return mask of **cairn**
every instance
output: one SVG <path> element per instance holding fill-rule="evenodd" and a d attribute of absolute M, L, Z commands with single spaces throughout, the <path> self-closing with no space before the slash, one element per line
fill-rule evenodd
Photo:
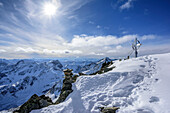
<path fill-rule="evenodd" d="M 73 76 L 72 69 L 67 69 L 63 70 L 63 71 L 65 75 L 64 79 L 65 78 L 63 81 L 63 84 L 61 92 L 59 97 L 55 104 L 58 104 L 62 102 L 66 99 L 69 94 L 73 92 L 72 87 L 72 83 L 76 82 L 75 81 L 73 78 Z"/>

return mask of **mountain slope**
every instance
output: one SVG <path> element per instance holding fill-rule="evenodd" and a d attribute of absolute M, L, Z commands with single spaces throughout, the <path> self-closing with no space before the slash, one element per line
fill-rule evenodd
<path fill-rule="evenodd" d="M 103 64 L 107 63 L 105 64 L 110 63 L 113 61 L 109 58 L 107 57 L 105 58 L 104 58 L 96 62 L 93 62 L 89 64 L 84 66 L 81 68 L 81 72 L 84 74 L 93 74 L 100 70 L 102 68 Z"/>
<path fill-rule="evenodd" d="M 111 66 L 116 66 L 116 68 L 109 72 L 100 75 L 88 76 L 82 76 L 78 78 L 75 84 L 73 84 L 73 93 L 70 94 L 66 100 L 66 101 L 57 105 L 52 105 L 43 109 L 37 110 L 32 111 L 32 113 L 37 113 L 41 112 L 46 113 L 86 113 L 99 113 L 99 107 L 107 106 L 108 107 L 115 106 L 120 107 L 117 113 L 168 113 L 170 112 L 169 108 L 170 104 L 169 97 L 170 93 L 169 89 L 170 79 L 169 71 L 170 63 L 170 53 L 165 54 L 157 55 L 151 55 L 132 59 L 124 61 L 117 61 Z"/>
<path fill-rule="evenodd" d="M 88 60 L 89 59 L 83 60 L 85 59 L 80 60 L 68 61 L 70 60 L 62 61 L 63 67 L 65 69 L 73 69 L 73 73 L 76 73 L 74 74 L 78 73 L 89 74 L 93 74 L 100 70 L 101 70 L 102 67 L 104 63 L 112 63 L 110 62 L 114 61 L 107 57 L 99 60 L 90 59 Z M 115 58 L 114 60 L 116 60 Z"/>
<path fill-rule="evenodd" d="M 56 98 L 59 94 L 60 90 L 62 86 L 62 80 L 64 75 L 62 71 L 62 64 L 57 60 L 50 61 L 46 62 L 37 62 L 33 60 L 21 60 L 16 63 L 12 64 L 11 64 L 7 62 L 6 63 L 2 62 L 0 63 L 2 64 L 0 69 L 0 110 L 8 109 L 12 108 L 17 107 L 25 102 L 34 94 L 42 95 L 43 94 L 47 93 L 47 91 L 51 88 L 55 86 L 55 91 L 53 97 L 56 96 Z"/>
<path fill-rule="evenodd" d="M 4 110 L 17 107 L 25 102 L 34 94 L 40 95 L 45 94 L 45 95 L 50 97 L 53 101 L 54 103 L 57 99 L 59 95 L 63 84 L 62 83 L 64 74 L 63 74 L 62 70 L 69 67 L 75 70 L 73 71 L 76 72 L 81 72 L 81 69 L 85 67 L 86 65 L 86 71 L 94 69 L 94 70 L 90 72 L 94 72 L 100 70 L 103 64 L 103 63 L 107 63 L 112 61 L 108 58 L 105 58 L 95 62 L 94 60 L 88 60 L 86 61 L 82 59 L 83 60 L 73 61 L 69 60 L 62 62 L 62 64 L 57 60 L 37 60 L 31 59 L 17 60 L 19 59 L 14 60 L 10 60 L 0 59 L 0 97 L 1 101 L 0 106 L 0 110 Z"/>

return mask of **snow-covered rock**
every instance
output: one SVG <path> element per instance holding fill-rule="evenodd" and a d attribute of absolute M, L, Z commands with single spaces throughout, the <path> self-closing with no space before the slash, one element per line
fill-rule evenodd
<path fill-rule="evenodd" d="M 165 54 L 145 56 L 137 58 L 133 58 L 128 60 L 122 61 L 117 61 L 111 66 L 117 66 L 113 70 L 103 74 L 91 76 L 82 76 L 78 77 L 77 81 L 73 85 L 73 93 L 70 94 L 64 102 L 57 105 L 52 105 L 42 109 L 38 110 L 34 110 L 30 113 L 89 113 L 99 113 L 99 107 L 110 107 L 115 106 L 120 107 L 117 113 L 170 113 L 170 108 L 169 110 L 170 102 L 170 87 L 169 89 L 170 81 L 170 69 L 169 71 L 170 65 L 170 53 Z"/>
<path fill-rule="evenodd" d="M 104 63 L 108 63 L 113 61 L 107 57 L 105 58 L 104 58 L 96 62 L 93 62 L 89 64 L 84 66 L 81 68 L 81 72 L 84 74 L 93 74 L 100 70 L 102 67 Z"/>

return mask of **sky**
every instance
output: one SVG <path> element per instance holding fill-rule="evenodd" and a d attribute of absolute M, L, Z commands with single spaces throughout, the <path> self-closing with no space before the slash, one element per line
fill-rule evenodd
<path fill-rule="evenodd" d="M 170 6 L 170 0 L 0 0 L 0 58 L 13 59 L 36 58 L 72 58 L 70 57 L 78 58 L 101 58 L 105 57 L 116 58 L 123 58 L 127 56 L 133 51 L 131 46 L 135 38 L 138 38 L 143 45 L 139 48 L 139 56 L 146 55 L 170 52 Z"/>

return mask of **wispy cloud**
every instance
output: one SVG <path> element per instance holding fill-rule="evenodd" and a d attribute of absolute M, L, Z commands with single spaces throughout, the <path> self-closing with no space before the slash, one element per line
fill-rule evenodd
<path fill-rule="evenodd" d="M 4 6 L 2 5 L 4 4 L 0 2 L 0 7 Z"/>
<path fill-rule="evenodd" d="M 9 52 L 7 53 L 1 54 L 0 57 L 5 56 L 7 57 L 13 55 L 13 58 L 20 55 L 14 55 L 18 53 L 23 55 L 20 56 L 25 57 L 32 53 L 43 54 L 51 53 L 55 54 L 56 57 L 58 53 L 59 54 L 66 54 L 64 53 L 71 54 L 76 54 L 81 53 L 80 51 L 76 50 L 70 50 L 63 46 L 62 44 L 67 42 L 63 36 L 61 35 L 65 35 L 70 27 L 67 23 L 70 21 L 68 17 L 73 16 L 75 16 L 73 12 L 77 10 L 87 3 L 91 1 L 92 0 L 73 0 L 75 1 L 69 0 L 48 0 L 44 1 L 40 0 L 26 0 L 24 1 L 20 1 L 20 3 L 19 4 L 12 1 L 10 5 L 10 10 L 6 9 L 5 11 L 4 7 L 1 8 L 1 12 L 0 16 L 3 18 L 0 18 L 0 43 L 1 53 L 7 51 Z M 49 18 L 43 14 L 43 6 L 46 2 L 50 2 L 58 6 L 55 17 L 51 18 Z M 3 6 L 3 3 L 0 3 L 0 6 Z M 24 56 L 23 53 L 24 53 L 26 54 Z M 63 51 L 65 52 L 60 52 Z"/>
<path fill-rule="evenodd" d="M 90 24 L 95 24 L 95 22 L 91 21 L 87 22 Z"/>
<path fill-rule="evenodd" d="M 75 20 L 78 21 L 78 18 L 74 12 L 81 8 L 84 5 L 92 0 L 46 0 L 49 2 L 54 1 L 55 5 L 59 5 L 55 16 L 51 18 L 46 17 L 42 13 L 42 8 L 45 1 L 39 0 L 23 0 L 18 4 L 12 3 L 11 9 L 5 8 L 5 4 L 0 5 L 1 6 L 0 30 L 0 58 L 29 58 L 42 57 L 40 58 L 47 57 L 60 57 L 77 56 L 100 57 L 108 56 L 113 57 L 125 55 L 132 48 L 128 44 L 133 41 L 135 37 L 136 37 L 143 41 L 148 40 L 153 40 L 158 37 L 154 35 L 142 35 L 142 36 L 135 34 L 130 35 L 126 35 L 126 32 L 123 33 L 123 36 L 105 35 L 102 36 L 85 34 L 66 37 L 68 32 L 72 25 L 74 25 L 73 19 L 76 18 Z M 85 21 L 88 23 L 97 28 L 110 29 L 109 27 L 105 27 L 102 25 L 97 27 L 98 23 L 91 21 Z M 122 10 L 132 7 L 132 0 L 128 0 L 125 4 L 122 5 Z M 121 3 L 125 1 L 122 0 Z"/>
<path fill-rule="evenodd" d="M 97 25 L 96 28 L 100 29 L 102 27 L 99 25 Z"/>
<path fill-rule="evenodd" d="M 121 11 L 122 10 L 131 8 L 133 6 L 132 3 L 134 0 L 128 0 L 128 1 L 124 3 L 124 4 L 120 6 Z"/>
<path fill-rule="evenodd" d="M 159 36 L 153 35 L 145 35 L 140 38 L 143 40 L 154 39 L 158 37 Z"/>

